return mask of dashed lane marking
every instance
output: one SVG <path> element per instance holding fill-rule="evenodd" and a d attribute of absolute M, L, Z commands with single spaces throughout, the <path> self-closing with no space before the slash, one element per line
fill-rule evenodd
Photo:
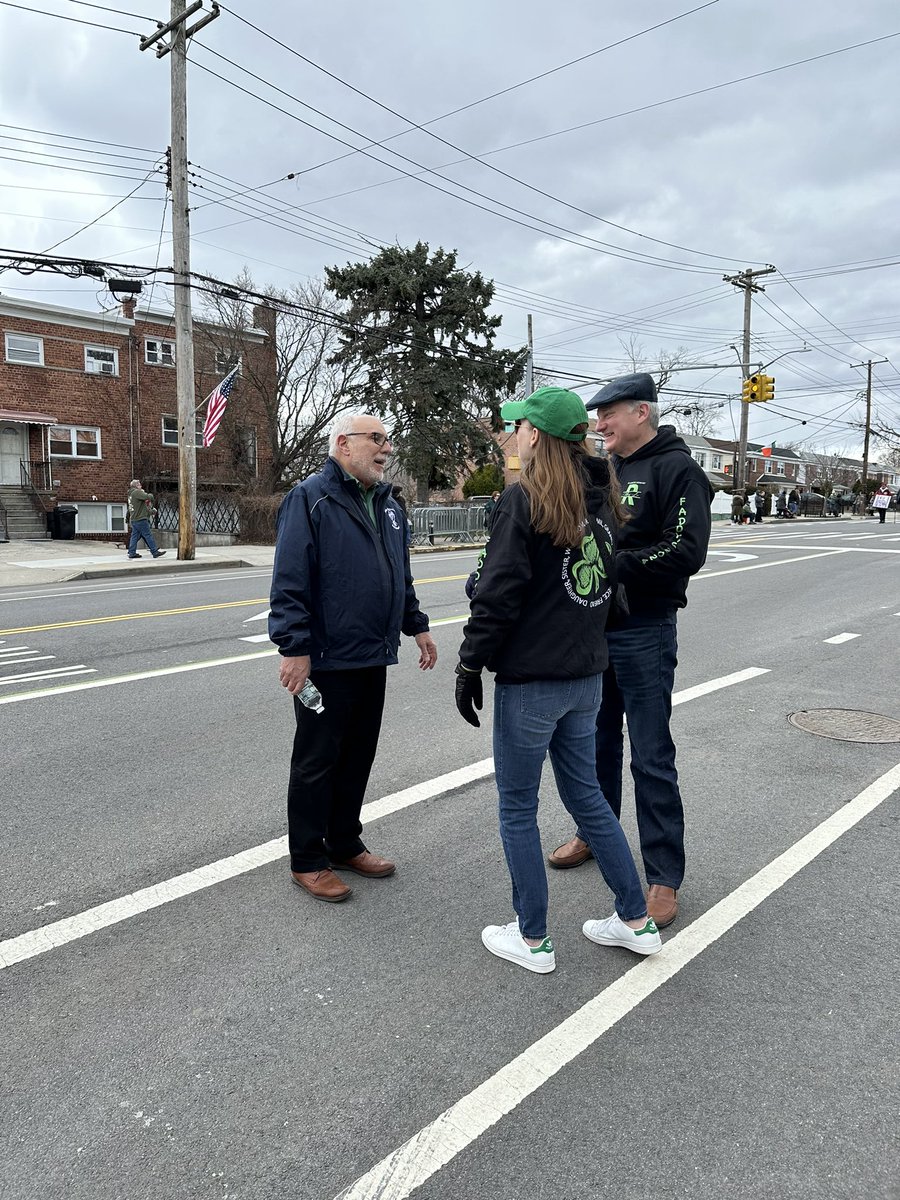
<path fill-rule="evenodd" d="M 287 838 L 281 837 L 109 902 L 96 906 L 76 915 L 0 942 L 0 970 L 62 946 L 139 914 L 215 885 L 282 858 L 287 854 Z M 368 823 L 423 801 L 437 797 L 493 774 L 493 758 L 488 758 L 363 805 L 361 818 Z M 766 673 L 769 669 L 749 668 L 675 693 L 672 700 L 674 706 Z M 236 661 L 266 656 L 274 651 L 232 659 Z"/>
<path fill-rule="evenodd" d="M 661 953 L 636 965 L 426 1126 L 339 1194 L 338 1200 L 403 1200 L 598 1040 L 639 1005 L 742 920 L 900 788 L 900 764 L 896 765 L 818 826 L 707 911 L 684 930 L 666 940 Z M 490 971 L 486 961 L 482 972 Z"/>
<path fill-rule="evenodd" d="M 844 632 L 823 640 L 825 644 L 842 644 L 860 637 L 861 635 L 857 633 Z"/>

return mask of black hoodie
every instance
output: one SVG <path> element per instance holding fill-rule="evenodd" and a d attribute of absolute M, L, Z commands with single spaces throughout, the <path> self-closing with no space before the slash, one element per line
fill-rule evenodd
<path fill-rule="evenodd" d="M 480 562 L 471 603 L 471 616 L 463 631 L 460 661 L 469 669 L 495 671 L 498 684 L 544 680 L 576 679 L 603 672 L 608 664 L 605 628 L 615 590 L 615 548 L 617 524 L 609 502 L 609 473 L 606 461 L 596 458 L 584 458 L 585 491 L 588 520 L 580 545 L 570 548 L 555 547 L 547 534 L 537 534 L 532 526 L 529 498 L 520 485 L 509 486 L 502 494 L 492 514 L 490 537 Z"/>
<path fill-rule="evenodd" d="M 687 582 L 705 563 L 711 528 L 711 503 L 715 490 L 673 426 L 661 426 L 654 438 L 628 457 L 610 456 L 622 487 L 622 499 L 631 519 L 620 530 L 616 563 L 619 580 L 625 587 L 631 618 L 669 616 L 686 605 Z"/>

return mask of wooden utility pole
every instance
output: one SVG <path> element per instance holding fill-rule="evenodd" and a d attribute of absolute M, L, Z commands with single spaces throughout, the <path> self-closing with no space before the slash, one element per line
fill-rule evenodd
<path fill-rule="evenodd" d="M 171 183 L 174 284 L 175 354 L 178 423 L 179 501 L 178 558 L 191 561 L 195 556 L 196 500 L 196 415 L 191 293 L 190 241 L 187 145 L 186 53 L 188 39 L 220 14 L 217 4 L 190 28 L 186 28 L 187 19 L 202 8 L 202 0 L 197 0 L 186 6 L 185 0 L 172 0 L 170 21 L 139 44 L 142 51 L 159 42 L 166 33 L 172 33 L 169 42 L 156 46 L 157 57 L 171 54 L 170 96 L 171 118 Z"/>
<path fill-rule="evenodd" d="M 722 279 L 744 290 L 742 381 L 750 377 L 751 305 L 753 292 L 765 291 L 764 287 L 753 282 L 755 277 L 762 276 L 775 272 L 776 268 L 770 265 L 765 268 L 754 270 L 749 268 L 733 277 L 726 276 Z M 739 442 L 734 474 L 734 489 L 744 488 L 749 425 L 749 403 L 744 400 L 742 395 L 742 401 Z"/>
<path fill-rule="evenodd" d="M 866 366 L 867 370 L 866 405 L 866 412 L 864 436 L 862 476 L 862 494 L 864 505 L 867 497 L 869 455 L 871 428 L 872 373 L 872 367 L 877 364 L 887 362 L 887 357 L 880 360 L 871 360 L 858 364 L 851 364 L 851 369 L 857 369 Z"/>
<path fill-rule="evenodd" d="M 531 395 L 534 390 L 534 383 L 533 372 L 534 364 L 533 341 L 533 327 L 532 316 L 529 312 L 527 316 L 527 358 L 525 372 L 525 397 Z"/>

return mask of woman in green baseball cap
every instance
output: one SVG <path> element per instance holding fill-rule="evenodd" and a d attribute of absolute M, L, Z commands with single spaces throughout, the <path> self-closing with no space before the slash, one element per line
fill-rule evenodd
<path fill-rule="evenodd" d="M 491 953 L 537 973 L 555 969 L 555 952 L 547 931 L 548 888 L 537 820 L 538 794 L 544 760 L 549 753 L 560 797 L 585 833 L 604 878 L 616 898 L 612 917 L 585 922 L 583 933 L 598 944 L 624 946 L 640 954 L 654 953 L 662 946 L 655 925 L 647 916 L 646 902 L 627 840 L 597 783 L 595 735 L 602 674 L 608 663 L 605 628 L 616 590 L 615 553 L 617 527 L 624 519 L 617 480 L 608 461 L 594 456 L 587 445 L 588 415 L 581 397 L 565 389 L 548 387 L 501 407 L 501 417 L 514 423 L 522 472 L 520 484 L 505 488 L 493 512 L 490 536 L 474 587 L 457 670 L 456 705 L 463 718 L 477 727 L 483 700 L 481 670 L 495 672 L 493 742 L 501 836 L 511 877 L 515 921 L 483 929 L 482 942 Z"/>

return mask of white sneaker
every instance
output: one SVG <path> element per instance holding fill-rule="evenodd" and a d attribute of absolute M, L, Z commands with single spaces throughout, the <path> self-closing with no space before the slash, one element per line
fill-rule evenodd
<path fill-rule="evenodd" d="M 483 929 L 481 937 L 484 945 L 492 954 L 517 964 L 532 972 L 549 973 L 555 969 L 555 954 L 550 937 L 545 937 L 540 946 L 532 947 L 521 936 L 517 920 L 505 926 L 490 925 Z"/>
<path fill-rule="evenodd" d="M 583 926 L 583 933 L 590 940 L 600 945 L 623 947 L 641 955 L 649 955 L 657 953 L 662 947 L 661 939 L 655 922 L 649 916 L 642 928 L 633 929 L 615 913 L 607 919 L 586 921 Z"/>

